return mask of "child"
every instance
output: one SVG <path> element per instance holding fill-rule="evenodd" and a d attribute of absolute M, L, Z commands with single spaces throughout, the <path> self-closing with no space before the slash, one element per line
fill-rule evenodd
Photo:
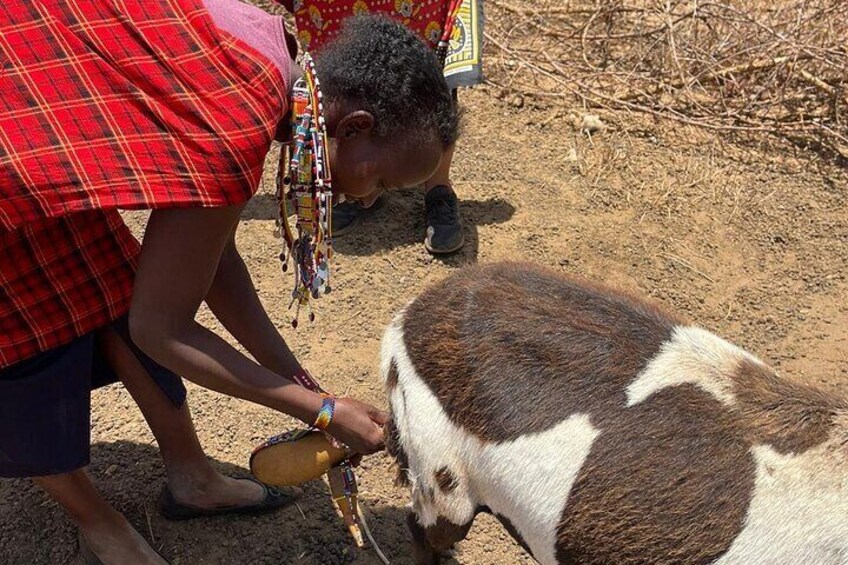
<path fill-rule="evenodd" d="M 234 0 L 41 2 L 37 11 L 29 0 L 9 0 L 0 7 L 0 182 L 0 477 L 31 477 L 64 507 L 101 563 L 163 563 L 163 559 L 98 493 L 83 469 L 88 461 L 89 389 L 120 379 L 141 408 L 160 446 L 168 477 L 160 509 L 166 517 L 178 519 L 230 512 L 266 512 L 289 502 L 281 493 L 255 482 L 225 478 L 212 469 L 197 442 L 179 375 L 213 390 L 259 403 L 312 424 L 331 402 L 292 382 L 303 370 L 266 314 L 233 240 L 241 210 L 257 186 L 265 153 L 275 132 L 288 132 L 291 90 L 303 73 L 292 61 L 282 20 Z M 372 16 L 354 19 L 317 60 L 335 192 L 365 201 L 389 186 L 410 186 L 429 178 L 440 165 L 444 149 L 455 141 L 458 119 L 436 57 L 413 34 L 386 19 Z M 382 448 L 383 413 L 351 398 L 336 399 L 326 430 L 354 452 L 368 454 Z M 253 357 L 255 362 L 193 320 L 202 301 Z M 119 217 L 117 208 L 153 209 L 143 244 L 139 246 Z"/>
<path fill-rule="evenodd" d="M 382 13 L 400 22 L 434 49 L 439 44 L 449 12 L 459 4 L 459 14 L 453 31 L 457 33 L 449 54 L 457 53 L 457 59 L 445 69 L 446 78 L 456 100 L 456 87 L 471 86 L 481 83 L 480 54 L 482 28 L 482 0 L 279 0 L 284 7 L 294 15 L 300 41 L 313 53 L 319 53 L 322 46 L 333 38 L 344 21 L 358 12 Z M 452 144 L 446 150 L 439 167 L 424 183 L 426 231 L 424 246 L 432 254 L 445 254 L 457 251 L 464 245 L 465 240 L 458 199 L 451 182 L 451 167 L 455 148 Z M 348 200 L 335 206 L 333 216 L 335 236 L 341 236 L 353 230 L 364 216 L 382 205 L 386 198 L 369 201 Z"/>

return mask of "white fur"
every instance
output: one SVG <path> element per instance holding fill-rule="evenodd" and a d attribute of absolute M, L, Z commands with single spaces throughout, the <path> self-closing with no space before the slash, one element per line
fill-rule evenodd
<path fill-rule="evenodd" d="M 402 446 L 410 461 L 408 473 L 412 488 L 412 504 L 422 526 L 434 525 L 439 515 L 460 526 L 473 518 L 477 504 L 469 488 L 468 478 L 464 471 L 467 457 L 478 450 L 474 444 L 474 439 L 451 423 L 438 401 L 428 388 L 418 377 L 407 355 L 399 320 L 389 327 L 384 337 L 382 348 L 383 375 L 387 375 L 392 361 L 397 365 L 398 383 L 389 398 Z M 446 466 L 456 478 L 456 488 L 448 495 L 441 493 L 435 480 L 435 473 Z M 409 406 L 414 406 L 414 414 L 406 413 Z"/>
<path fill-rule="evenodd" d="M 732 391 L 732 374 L 742 360 L 747 359 L 757 363 L 761 363 L 757 358 L 736 346 L 701 328 L 677 326 L 673 331 L 671 339 L 663 344 L 659 352 L 627 388 L 627 405 L 632 406 L 644 401 L 653 394 L 665 388 L 686 383 L 692 383 L 709 393 L 725 405 L 730 406 L 735 400 Z"/>
<path fill-rule="evenodd" d="M 743 529 L 726 554 L 716 561 L 716 565 L 780 564 L 848 565 L 848 455 L 846 446 L 837 441 L 830 441 L 798 455 L 781 455 L 768 445 L 758 445 L 752 449 L 756 462 L 755 491 Z"/>
<path fill-rule="evenodd" d="M 495 513 L 509 518 L 539 562 L 545 564 L 556 564 L 556 532 L 573 484 L 600 432 L 592 426 L 588 414 L 573 414 L 552 429 L 541 433 L 529 434 L 512 441 L 486 447 L 473 462 L 479 484 L 485 485 L 483 501 Z"/>
<path fill-rule="evenodd" d="M 387 376 L 392 360 L 397 364 L 398 384 L 391 393 L 390 401 L 404 450 L 408 457 L 414 511 L 423 526 L 433 525 L 440 515 L 458 525 L 470 522 L 478 506 L 484 505 L 511 522 L 541 564 L 556 564 L 556 531 L 573 483 L 582 466 L 599 431 L 593 427 L 586 414 L 573 414 L 550 430 L 497 444 L 482 442 L 450 421 L 437 399 L 417 374 L 407 355 L 400 323 L 397 319 L 384 336 L 382 355 L 383 374 Z M 457 479 L 457 487 L 447 494 L 440 491 L 435 481 L 435 472 L 446 466 Z M 407 413 L 408 407 L 414 407 L 414 414 Z"/>

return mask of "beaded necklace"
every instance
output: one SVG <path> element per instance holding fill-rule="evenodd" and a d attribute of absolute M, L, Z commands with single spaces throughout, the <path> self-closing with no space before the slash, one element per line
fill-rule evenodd
<path fill-rule="evenodd" d="M 300 306 L 308 306 L 310 321 L 314 320 L 310 299 L 318 299 L 322 291 L 326 294 L 331 291 L 329 262 L 332 257 L 332 189 L 323 98 L 313 60 L 307 52 L 303 56 L 304 76 L 293 86 L 291 120 L 292 143 L 285 146 L 281 154 L 277 178 L 277 196 L 279 204 L 279 216 L 277 220 L 277 232 L 283 236 L 285 245 L 280 257 L 283 273 L 288 270 L 289 259 L 293 262 L 295 283 L 289 308 L 296 306 L 292 326 L 297 329 Z M 366 526 L 359 511 L 357 480 L 349 460 L 345 460 L 327 472 L 334 506 L 345 522 L 358 547 L 365 547 L 360 526 Z M 271 439 L 259 448 L 285 441 L 296 441 L 303 438 L 311 430 L 295 430 Z M 310 375 L 295 375 L 296 382 L 307 389 L 327 395 Z M 325 414 L 326 400 L 312 429 L 323 429 L 332 417 L 332 407 Z M 289 221 L 292 212 L 296 217 L 294 233 Z"/>
<path fill-rule="evenodd" d="M 282 232 L 286 246 L 280 255 L 283 272 L 287 272 L 290 258 L 293 263 L 295 282 L 289 309 L 296 307 L 291 324 L 296 329 L 301 306 L 309 307 L 309 321 L 314 320 L 310 299 L 316 299 L 331 291 L 329 262 L 332 257 L 332 187 L 323 99 L 313 60 L 307 52 L 303 54 L 304 75 L 293 86 L 291 120 L 292 142 L 286 145 L 281 153 L 277 179 L 277 196 L 279 204 L 278 232 Z M 295 234 L 288 220 L 292 213 L 296 216 Z"/>

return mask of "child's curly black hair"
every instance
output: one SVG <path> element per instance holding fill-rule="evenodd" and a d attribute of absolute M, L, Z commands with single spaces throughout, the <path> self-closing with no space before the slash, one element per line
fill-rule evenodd
<path fill-rule="evenodd" d="M 442 68 L 434 51 L 408 29 L 385 15 L 359 15 L 346 20 L 339 35 L 316 54 L 315 61 L 323 92 L 328 99 L 341 99 L 354 100 L 374 116 L 377 136 L 420 140 L 431 135 L 435 129 L 445 147 L 452 145 L 458 136 L 458 111 L 444 77 Z"/>

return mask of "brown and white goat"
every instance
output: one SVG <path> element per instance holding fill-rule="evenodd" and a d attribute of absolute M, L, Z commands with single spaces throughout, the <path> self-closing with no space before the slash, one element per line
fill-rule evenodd
<path fill-rule="evenodd" d="M 540 563 L 595 563 L 848 564 L 848 401 L 783 379 L 757 358 L 709 332 L 687 324 L 640 299 L 524 264 L 500 264 L 465 270 L 428 289 L 400 313 L 385 334 L 382 353 L 383 372 L 392 415 L 386 442 L 411 490 L 413 547 L 418 563 L 438 563 L 438 554 L 464 538 L 477 512 L 491 511 Z"/>

